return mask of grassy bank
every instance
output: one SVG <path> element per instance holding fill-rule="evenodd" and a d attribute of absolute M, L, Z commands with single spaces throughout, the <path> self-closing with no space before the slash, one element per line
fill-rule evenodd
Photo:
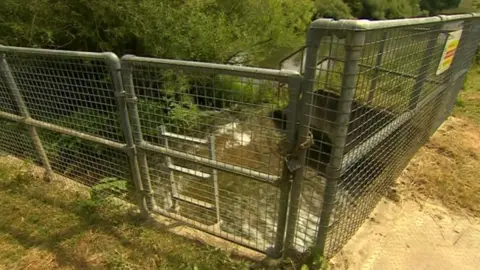
<path fill-rule="evenodd" d="M 447 207 L 455 211 L 480 216 L 480 169 L 480 66 L 474 66 L 469 72 L 467 80 L 457 100 L 453 114 L 432 137 L 427 144 L 418 151 L 404 172 L 400 180 L 401 187 L 409 190 L 415 196 L 419 196 L 423 199 L 433 199 L 439 201 Z"/>
<path fill-rule="evenodd" d="M 472 68 L 468 74 L 467 79 L 464 85 L 464 88 L 460 94 L 457 100 L 456 105 L 454 112 L 454 116 L 460 117 L 465 119 L 469 119 L 473 121 L 480 126 L 480 65 L 477 65 Z"/>
<path fill-rule="evenodd" d="M 0 269 L 249 269 L 249 262 L 239 259 L 232 259 L 231 255 L 217 249 L 175 235 L 153 223 L 143 221 L 132 211 L 104 201 L 91 201 L 86 190 L 73 189 L 60 182 L 45 183 L 31 170 L 31 166 L 22 163 L 10 164 L 3 161 L 0 165 L 0 212 L 3 216 L 0 220 Z"/>

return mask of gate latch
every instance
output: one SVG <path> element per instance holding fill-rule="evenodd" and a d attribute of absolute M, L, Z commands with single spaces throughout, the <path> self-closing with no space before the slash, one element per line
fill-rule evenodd
<path fill-rule="evenodd" d="M 298 161 L 298 156 L 302 151 L 307 149 L 311 147 L 314 143 L 313 134 L 309 130 L 308 133 L 304 141 L 296 147 L 295 148 L 290 154 L 286 155 L 285 160 L 287 167 L 291 173 L 299 169 L 303 166 L 303 162 L 299 160 Z"/>

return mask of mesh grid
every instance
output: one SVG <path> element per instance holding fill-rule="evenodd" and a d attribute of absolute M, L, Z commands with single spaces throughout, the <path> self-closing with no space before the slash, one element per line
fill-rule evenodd
<path fill-rule="evenodd" d="M 28 131 L 22 124 L 8 120 L 0 119 L 0 151 L 4 154 L 9 154 L 21 159 L 31 161 L 35 163 L 39 162 L 36 156 L 32 141 L 30 138 Z"/>
<path fill-rule="evenodd" d="M 349 240 L 391 185 L 416 151 L 442 123 L 451 111 L 476 51 L 480 36 L 477 19 L 449 20 L 428 24 L 410 23 L 402 25 L 336 31 L 333 23 L 326 29 L 313 27 L 320 38 L 307 44 L 307 50 L 299 65 L 315 62 L 313 66 L 305 66 L 303 82 L 298 74 L 281 71 L 126 56 L 121 65 L 111 54 L 102 54 L 1 47 L 0 86 L 0 151 L 48 167 L 48 162 L 54 172 L 89 186 L 115 181 L 130 184 L 141 180 L 146 188 L 145 199 L 152 195 L 157 205 L 147 202 L 149 209 L 183 221 L 211 233 L 264 252 L 278 255 L 283 252 L 283 242 L 302 252 L 316 245 L 326 245 L 325 256 L 331 257 Z M 436 74 L 450 31 L 460 26 L 464 30 L 451 67 L 441 74 Z M 314 142 L 306 151 L 306 160 L 296 160 L 303 152 L 300 134 L 309 128 Z M 128 191 L 109 190 L 115 195 L 130 199 Z M 291 174 L 303 165 L 302 174 Z M 304 120 L 308 126 L 299 126 Z"/>
<path fill-rule="evenodd" d="M 13 114 L 45 124 L 53 124 L 60 129 L 64 128 L 114 142 L 120 142 L 124 140 L 119 120 L 112 74 L 106 59 L 102 54 L 68 52 L 52 53 L 46 50 L 15 48 L 2 49 L 2 65 L 0 69 L 0 104 L 2 112 Z M 129 159 L 122 150 L 67 134 L 40 127 L 29 127 L 20 122 L 12 122 L 8 120 L 1 120 L 0 134 L 1 138 L 0 148 L 7 154 L 16 156 L 22 159 L 32 160 L 39 165 L 47 166 L 40 157 L 43 150 L 54 173 L 71 179 L 88 186 L 114 181 L 125 181 L 128 189 L 131 182 Z M 104 190 L 109 193 L 131 199 L 129 190 L 118 191 L 113 188 Z M 30 136 L 39 136 L 39 146 Z M 18 95 L 14 94 L 18 89 Z"/>
<path fill-rule="evenodd" d="M 278 144 L 282 137 L 278 127 L 285 125 L 285 121 L 280 114 L 276 121 L 272 121 L 272 117 L 277 110 L 284 109 L 288 103 L 288 91 L 285 85 L 281 85 L 277 82 L 261 79 L 226 75 L 187 71 L 180 68 L 165 68 L 135 65 L 133 73 L 135 91 L 138 99 L 137 104 L 144 140 L 161 146 L 160 126 L 164 125 L 167 131 L 175 134 L 205 139 L 213 133 L 216 138 L 217 159 L 222 162 L 235 163 L 244 167 L 272 174 L 278 174 L 280 169 L 280 161 L 278 151 Z M 180 139 L 170 139 L 170 149 L 184 151 L 202 156 L 209 157 L 206 148 L 194 143 Z"/>
<path fill-rule="evenodd" d="M 77 181 L 86 186 L 94 186 L 107 178 L 115 178 L 119 180 L 126 180 L 130 181 L 130 175 L 127 155 L 119 150 L 118 150 L 96 143 L 91 142 L 71 136 L 60 134 L 46 130 L 39 130 L 39 136 L 42 141 L 53 170 L 58 174 Z"/>
<path fill-rule="evenodd" d="M 49 55 L 34 53 L 27 53 L 7 52 L 5 56 L 15 81 L 22 94 L 31 117 L 38 120 L 68 128 L 74 129 L 100 137 L 120 142 L 123 138 L 118 121 L 117 110 L 115 102 L 114 89 L 109 69 L 105 62 L 101 59 L 82 57 L 67 57 L 55 55 Z"/>
<path fill-rule="evenodd" d="M 215 162 L 237 166 L 244 169 L 243 175 L 216 169 L 220 224 L 216 217 L 215 183 L 212 177 L 214 170 L 177 158 L 168 158 L 153 151 L 147 151 L 147 160 L 152 187 L 157 205 L 165 210 L 173 211 L 175 216 L 188 218 L 192 224 L 198 223 L 212 226 L 208 231 L 228 233 L 242 242 L 244 238 L 252 248 L 265 251 L 274 244 L 279 208 L 279 189 L 270 183 L 263 183 L 248 177 L 253 172 L 267 174 L 275 178 L 281 178 L 285 148 L 286 128 L 289 97 L 288 84 L 266 78 L 260 73 L 253 76 L 230 75 L 222 69 L 206 72 L 173 65 L 167 66 L 144 63 L 140 60 L 132 62 L 132 74 L 139 120 L 144 140 L 152 145 L 167 147 L 164 139 L 168 139 L 168 148 L 197 156 L 211 159 Z M 176 169 L 169 168 L 167 163 L 175 165 Z M 163 136 L 162 125 L 168 134 Z M 213 136 L 215 144 L 209 143 Z M 210 156 L 213 150 L 215 157 Z"/>
<path fill-rule="evenodd" d="M 479 33 L 474 27 L 474 20 L 465 20 L 462 25 L 463 30 L 462 37 L 451 67 L 443 73 L 436 75 L 437 69 L 448 37 L 447 24 L 431 24 L 399 27 L 367 31 L 363 34 L 364 42 L 359 45 L 352 45 L 350 37 L 331 30 L 327 35 L 322 37 L 318 51 L 315 81 L 312 100 L 309 104 L 310 127 L 313 131 L 316 145 L 308 151 L 306 164 L 323 176 L 329 177 L 327 166 L 332 159 L 331 152 L 333 147 L 343 147 L 343 163 L 340 168 L 341 173 L 337 181 L 335 204 L 328 228 L 325 256 L 331 257 L 345 244 L 362 224 L 376 205 L 382 196 L 386 195 L 396 178 L 418 148 L 423 145 L 448 115 L 464 79 L 464 75 L 472 60 L 478 41 L 471 38 Z M 307 213 L 313 221 L 308 225 L 298 225 L 295 241 L 297 246 L 304 250 L 314 245 L 319 228 L 319 211 Z M 345 86 L 348 82 L 348 76 L 355 76 L 354 99 L 341 100 L 342 91 L 350 91 Z M 332 145 L 332 139 L 343 127 L 347 128 L 344 145 Z M 341 113 L 338 109 L 348 107 L 349 112 L 347 125 L 341 126 L 335 123 Z M 311 193 L 311 181 L 306 170 L 303 195 L 318 201 Z M 353 75 L 348 65 L 358 65 Z M 323 177 L 318 183 L 326 184 Z M 358 54 L 346 52 L 358 50 Z M 317 204 L 322 204 L 322 197 Z M 299 217 L 298 224 L 302 223 Z M 310 231 L 309 235 L 303 232 Z"/>

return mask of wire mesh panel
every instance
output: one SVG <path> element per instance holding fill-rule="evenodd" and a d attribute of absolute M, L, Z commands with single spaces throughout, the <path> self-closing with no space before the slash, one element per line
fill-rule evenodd
<path fill-rule="evenodd" d="M 102 54 L 93 54 L 89 57 L 82 56 L 78 57 L 58 55 L 54 53 L 50 54 L 31 52 L 22 49 L 20 53 L 18 50 L 6 50 L 4 53 L 16 83 L 22 94 L 29 112 L 34 119 L 73 129 L 103 138 L 120 142 L 123 138 L 118 121 L 118 115 L 112 77 L 108 66 L 103 58 Z"/>
<path fill-rule="evenodd" d="M 129 56 L 122 58 L 122 67 L 128 74 L 123 75 L 125 88 L 131 88 L 135 106 L 131 111 L 132 123 L 138 123 L 136 133 L 137 145 L 144 151 L 145 161 L 139 164 L 149 182 L 144 186 L 151 186 L 154 200 L 162 213 L 184 221 L 218 235 L 262 251 L 274 246 L 277 236 L 278 220 L 282 220 L 281 199 L 286 203 L 288 195 L 279 188 L 283 173 L 284 158 L 288 150 L 287 132 L 289 104 L 292 89 L 289 78 L 296 75 L 278 71 L 169 60 L 143 58 Z M 278 233 L 279 242 L 283 240 L 283 228 Z M 284 216 L 287 208 L 283 207 Z"/>
<path fill-rule="evenodd" d="M 11 155 L 21 159 L 33 162 L 39 165 L 39 161 L 35 152 L 33 145 L 33 143 L 25 126 L 17 122 L 4 119 L 0 119 L 0 148 L 1 154 L 6 155 Z"/>
<path fill-rule="evenodd" d="M 2 116 L 17 121 L 1 120 L 6 123 L 1 128 L 1 149 L 7 153 L 24 158 L 32 158 L 40 164 L 45 166 L 38 158 L 46 160 L 48 165 L 56 174 L 64 176 L 88 186 L 93 186 L 109 182 L 126 183 L 126 187 L 131 185 L 130 162 L 121 142 L 125 141 L 119 116 L 120 107 L 115 92 L 122 92 L 115 83 L 111 64 L 112 54 L 71 52 L 9 47 L 0 47 L 2 59 L 0 86 L 0 99 Z M 130 192 L 126 189 L 116 195 L 126 195 Z M 30 132 L 26 133 L 27 128 Z"/>
<path fill-rule="evenodd" d="M 338 251 L 362 224 L 417 150 L 441 124 L 452 110 L 480 40 L 480 23 L 477 15 L 458 15 L 390 21 L 316 20 L 308 31 L 306 51 L 298 57 L 292 57 L 293 66 L 300 66 L 304 77 L 295 72 L 182 61 L 125 56 L 121 63 L 114 54 L 44 50 L 0 46 L 0 151 L 42 165 L 47 173 L 54 172 L 89 186 L 99 186 L 124 199 L 136 191 L 141 212 L 152 211 L 180 220 L 205 231 L 274 256 L 280 256 L 287 250 L 305 251 L 315 246 L 328 258 Z"/>
<path fill-rule="evenodd" d="M 478 19 L 467 16 L 429 18 L 387 22 L 317 20 L 313 23 L 309 33 L 310 45 L 306 54 L 305 79 L 312 83 L 304 89 L 307 107 L 305 113 L 311 120 L 308 124 L 316 143 L 307 153 L 301 197 L 294 240 L 296 248 L 303 251 L 317 244 L 326 256 L 330 257 L 346 243 L 372 211 L 382 196 L 386 195 L 395 180 L 418 148 L 425 143 L 449 113 L 475 53 L 478 42 Z"/>

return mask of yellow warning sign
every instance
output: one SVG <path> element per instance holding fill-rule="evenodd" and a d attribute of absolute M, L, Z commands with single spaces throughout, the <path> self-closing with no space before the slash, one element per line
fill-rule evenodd
<path fill-rule="evenodd" d="M 458 30 L 448 34 L 447 40 L 439 65 L 437 69 L 436 75 L 440 75 L 441 74 L 450 68 L 451 65 L 455 55 L 455 53 L 458 47 L 462 33 L 462 30 Z"/>

